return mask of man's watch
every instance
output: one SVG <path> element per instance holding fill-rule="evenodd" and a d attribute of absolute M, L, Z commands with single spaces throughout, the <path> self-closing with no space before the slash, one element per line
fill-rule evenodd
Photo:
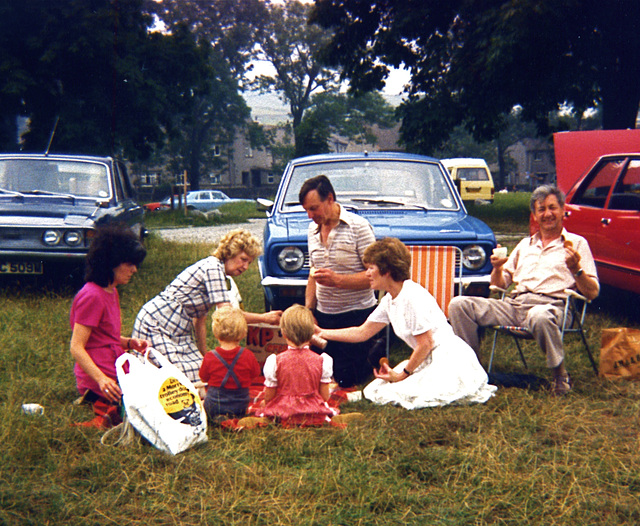
<path fill-rule="evenodd" d="M 576 272 L 574 273 L 574 277 L 580 277 L 584 272 L 585 271 L 581 268 Z"/>

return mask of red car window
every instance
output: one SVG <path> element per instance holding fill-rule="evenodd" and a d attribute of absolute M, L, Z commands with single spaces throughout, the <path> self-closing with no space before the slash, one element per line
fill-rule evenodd
<path fill-rule="evenodd" d="M 573 200 L 573 204 L 596 207 L 597 208 L 604 208 L 607 197 L 616 181 L 624 164 L 625 159 L 617 159 L 604 162 L 600 165 L 592 177 L 590 182 L 580 190 Z"/>
<path fill-rule="evenodd" d="M 611 196 L 608 207 L 610 209 L 636 211 L 640 210 L 640 160 L 636 159 L 630 161 L 624 175 L 617 184 L 613 194 Z"/>

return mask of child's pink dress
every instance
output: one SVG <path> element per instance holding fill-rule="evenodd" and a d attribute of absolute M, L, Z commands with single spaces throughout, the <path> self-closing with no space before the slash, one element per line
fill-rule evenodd
<path fill-rule="evenodd" d="M 332 378 L 332 358 L 325 354 L 319 355 L 311 351 L 308 347 L 298 348 L 289 347 L 286 351 L 276 355 L 270 355 L 264 364 L 265 387 L 276 387 L 276 396 L 264 405 L 266 406 L 257 411 L 258 416 L 276 418 L 281 423 L 287 425 L 320 425 L 330 421 L 331 417 L 338 414 L 337 410 L 329 407 L 320 394 L 319 389 L 321 383 L 330 383 Z"/>

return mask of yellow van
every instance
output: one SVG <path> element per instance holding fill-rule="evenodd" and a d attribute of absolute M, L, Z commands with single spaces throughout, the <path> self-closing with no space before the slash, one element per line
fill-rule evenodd
<path fill-rule="evenodd" d="M 487 164 L 482 158 L 452 158 L 450 159 L 442 159 L 441 161 L 448 171 L 457 187 L 463 201 L 469 201 L 482 200 L 493 202 L 495 189 L 491 173 Z"/>

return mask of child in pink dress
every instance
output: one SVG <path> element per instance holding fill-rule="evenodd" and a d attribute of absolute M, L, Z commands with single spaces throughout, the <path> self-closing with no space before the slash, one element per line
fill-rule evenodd
<path fill-rule="evenodd" d="M 283 313 L 280 325 L 283 335 L 289 346 L 287 350 L 278 354 L 272 354 L 266 360 L 263 371 L 265 377 L 264 406 L 256 411 L 257 417 L 247 417 L 239 420 L 238 427 L 251 428 L 274 420 L 286 426 L 296 425 L 313 426 L 332 422 L 343 423 L 361 416 L 358 412 L 347 415 L 338 415 L 339 411 L 327 405 L 330 394 L 329 384 L 332 380 L 332 358 L 326 354 L 319 355 L 309 349 L 309 343 L 314 333 L 314 319 L 310 310 L 300 305 L 293 305 Z"/>

